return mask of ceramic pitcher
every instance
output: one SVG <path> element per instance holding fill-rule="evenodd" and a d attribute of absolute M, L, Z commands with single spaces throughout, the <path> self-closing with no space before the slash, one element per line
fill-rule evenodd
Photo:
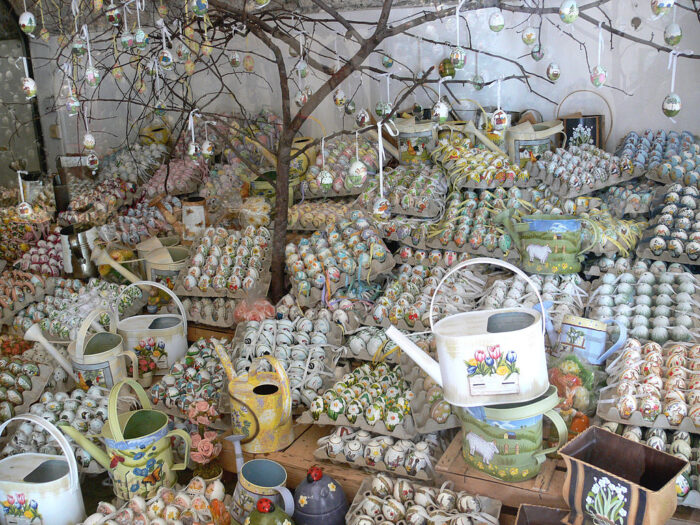
<path fill-rule="evenodd" d="M 255 508 L 258 501 L 262 498 L 267 498 L 274 504 L 282 507 L 287 515 L 291 516 L 294 512 L 294 499 L 292 494 L 286 487 L 287 474 L 285 470 L 279 463 L 266 459 L 255 459 L 244 463 L 241 445 L 242 435 L 233 435 L 225 438 L 233 443 L 235 451 L 238 476 L 238 482 L 234 490 L 230 511 L 233 518 L 240 523 L 244 523 L 246 518 Z"/>
<path fill-rule="evenodd" d="M 114 312 L 106 309 L 98 309 L 91 312 L 83 321 L 80 327 L 75 341 L 68 346 L 68 350 L 74 371 L 78 379 L 80 386 L 86 389 L 90 386 L 110 387 L 127 377 L 127 370 L 124 359 L 125 356 L 129 357 L 132 363 L 134 374 L 138 373 L 137 359 L 134 352 L 123 349 L 123 337 L 117 333 L 117 322 Z M 88 337 L 87 332 L 93 322 L 103 315 L 108 315 L 110 320 L 109 332 L 99 332 Z"/>
<path fill-rule="evenodd" d="M 61 425 L 61 430 L 71 437 L 109 471 L 115 495 L 123 500 L 128 500 L 137 495 L 147 499 L 154 496 L 160 486 L 172 486 L 176 480 L 176 471 L 186 469 L 186 462 L 174 465 L 171 438 L 180 436 L 185 442 L 185 457 L 189 457 L 191 441 L 189 434 L 182 429 L 168 430 L 168 416 L 163 412 L 151 409 L 151 404 L 145 390 L 133 379 L 126 379 L 113 387 L 109 395 L 108 419 L 103 428 L 101 436 L 106 446 L 106 452 L 100 448 L 70 425 Z M 143 409 L 118 414 L 118 401 L 120 392 L 125 385 L 130 386 L 136 394 Z"/>
<path fill-rule="evenodd" d="M 601 321 L 593 320 L 567 314 L 563 319 L 560 332 L 559 343 L 559 353 L 572 352 L 589 363 L 595 365 L 600 365 L 626 342 L 627 336 L 627 328 L 617 321 L 612 319 Z M 618 340 L 606 351 L 605 346 L 607 335 L 607 326 L 614 323 L 620 328 Z"/>
<path fill-rule="evenodd" d="M 554 408 L 559 402 L 556 387 L 551 386 L 546 394 L 531 402 L 517 404 L 467 408 L 455 407 L 458 417 L 462 420 L 463 456 L 468 464 L 491 476 L 508 482 L 523 481 L 534 477 L 538 474 L 547 454 L 554 452 L 565 444 L 568 436 L 566 424 Z M 543 417 L 550 419 L 555 426 L 559 439 L 558 446 L 546 449 L 542 448 L 542 425 Z"/>

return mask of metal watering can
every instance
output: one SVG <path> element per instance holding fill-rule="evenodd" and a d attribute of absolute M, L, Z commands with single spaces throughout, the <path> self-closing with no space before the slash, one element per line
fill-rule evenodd
<path fill-rule="evenodd" d="M 96 445 L 90 439 L 69 425 L 61 424 L 60 429 L 85 450 L 108 471 L 113 482 L 113 489 L 116 496 L 126 501 L 137 495 L 147 499 L 155 496 L 159 487 L 163 486 L 172 487 L 176 480 L 176 471 L 186 469 L 187 462 L 173 465 L 173 456 L 171 442 L 171 437 L 180 437 L 186 442 L 185 457 L 189 458 L 191 439 L 188 433 L 180 429 L 168 431 L 169 421 L 165 413 L 153 409 L 145 390 L 133 379 L 125 379 L 114 386 L 110 392 L 108 410 L 108 418 L 100 435 L 106 446 L 106 451 Z M 125 385 L 130 386 L 136 394 L 143 409 L 118 414 L 118 405 L 119 393 Z"/>
<path fill-rule="evenodd" d="M 228 388 L 230 399 L 233 433 L 243 435 L 241 442 L 244 451 L 250 453 L 268 453 L 283 449 L 290 445 L 294 439 L 292 424 L 292 403 L 289 379 L 284 369 L 276 358 L 269 356 L 257 357 L 250 366 L 249 372 L 237 377 L 226 350 L 219 344 L 215 344 L 215 349 L 226 372 L 229 380 Z M 258 368 L 262 361 L 267 361 L 272 367 L 272 372 L 260 372 Z"/>
<path fill-rule="evenodd" d="M 549 386 L 544 341 L 545 329 L 542 312 L 546 311 L 538 294 L 540 311 L 529 308 L 510 308 L 462 313 L 449 316 L 434 324 L 433 319 L 434 302 L 440 288 L 452 274 L 464 268 L 478 264 L 489 264 L 509 269 L 521 277 L 536 290 L 534 284 L 525 273 L 509 263 L 491 258 L 478 258 L 463 262 L 448 272 L 439 283 L 431 300 L 430 317 L 431 330 L 435 336 L 439 363 L 434 360 L 392 325 L 385 333 L 443 388 L 445 399 L 453 405 L 464 407 L 483 406 L 525 402 L 537 398 L 546 392 Z"/>
<path fill-rule="evenodd" d="M 567 314 L 563 319 L 561 327 L 558 348 L 559 353 L 572 352 L 587 362 L 593 365 L 603 365 L 608 358 L 624 345 L 627 339 L 627 329 L 623 324 L 613 319 L 599 321 Z M 617 341 L 606 350 L 607 328 L 609 324 L 616 324 L 620 331 Z"/>

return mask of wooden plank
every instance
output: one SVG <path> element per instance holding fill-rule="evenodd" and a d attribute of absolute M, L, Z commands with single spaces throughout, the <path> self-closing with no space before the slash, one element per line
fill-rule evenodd
<path fill-rule="evenodd" d="M 235 328 L 225 328 L 209 326 L 188 322 L 188 326 L 187 335 L 188 341 L 193 342 L 201 338 L 209 338 L 211 337 L 233 339 L 235 332 Z"/>

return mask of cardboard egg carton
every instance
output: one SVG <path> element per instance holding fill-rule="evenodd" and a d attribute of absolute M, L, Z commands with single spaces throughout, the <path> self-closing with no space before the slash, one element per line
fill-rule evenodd
<path fill-rule="evenodd" d="M 644 170 L 636 166 L 632 172 L 621 173 L 619 177 L 610 176 L 604 181 L 597 181 L 594 186 L 583 185 L 579 188 L 571 187 L 561 179 L 548 174 L 545 170 L 540 170 L 537 164 L 532 162 L 527 165 L 526 169 L 531 173 L 531 180 L 534 179 L 545 182 L 551 188 L 552 192 L 562 199 L 571 199 L 576 197 L 590 194 L 602 189 L 625 182 L 629 181 L 644 175 Z"/>
<path fill-rule="evenodd" d="M 55 279 L 50 277 L 44 277 L 45 281 L 43 286 L 36 286 L 34 293 L 25 293 L 23 300 L 14 303 L 6 308 L 0 308 L 0 328 L 13 325 L 16 313 L 33 303 L 42 301 L 46 295 L 53 295 L 55 288 Z"/>
<path fill-rule="evenodd" d="M 369 472 L 380 472 L 395 476 L 421 481 L 430 482 L 435 478 L 434 470 L 422 470 L 413 475 L 408 473 L 403 465 L 393 469 L 388 468 L 386 464 L 382 461 L 377 462 L 373 465 L 367 464 L 364 457 L 359 457 L 352 461 L 348 460 L 343 452 L 332 456 L 328 454 L 325 445 L 314 450 L 314 459 L 329 461 L 332 463 L 348 465 L 354 468 L 360 469 Z M 440 459 L 435 458 L 435 464 Z"/>

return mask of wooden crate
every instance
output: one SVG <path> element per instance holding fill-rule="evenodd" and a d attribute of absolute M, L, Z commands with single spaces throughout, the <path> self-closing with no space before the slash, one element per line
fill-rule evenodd
<path fill-rule="evenodd" d="M 202 325 L 188 322 L 187 338 L 189 342 L 194 342 L 201 338 L 211 338 L 209 337 L 220 338 L 233 339 L 235 332 L 235 328 L 224 328 Z"/>

